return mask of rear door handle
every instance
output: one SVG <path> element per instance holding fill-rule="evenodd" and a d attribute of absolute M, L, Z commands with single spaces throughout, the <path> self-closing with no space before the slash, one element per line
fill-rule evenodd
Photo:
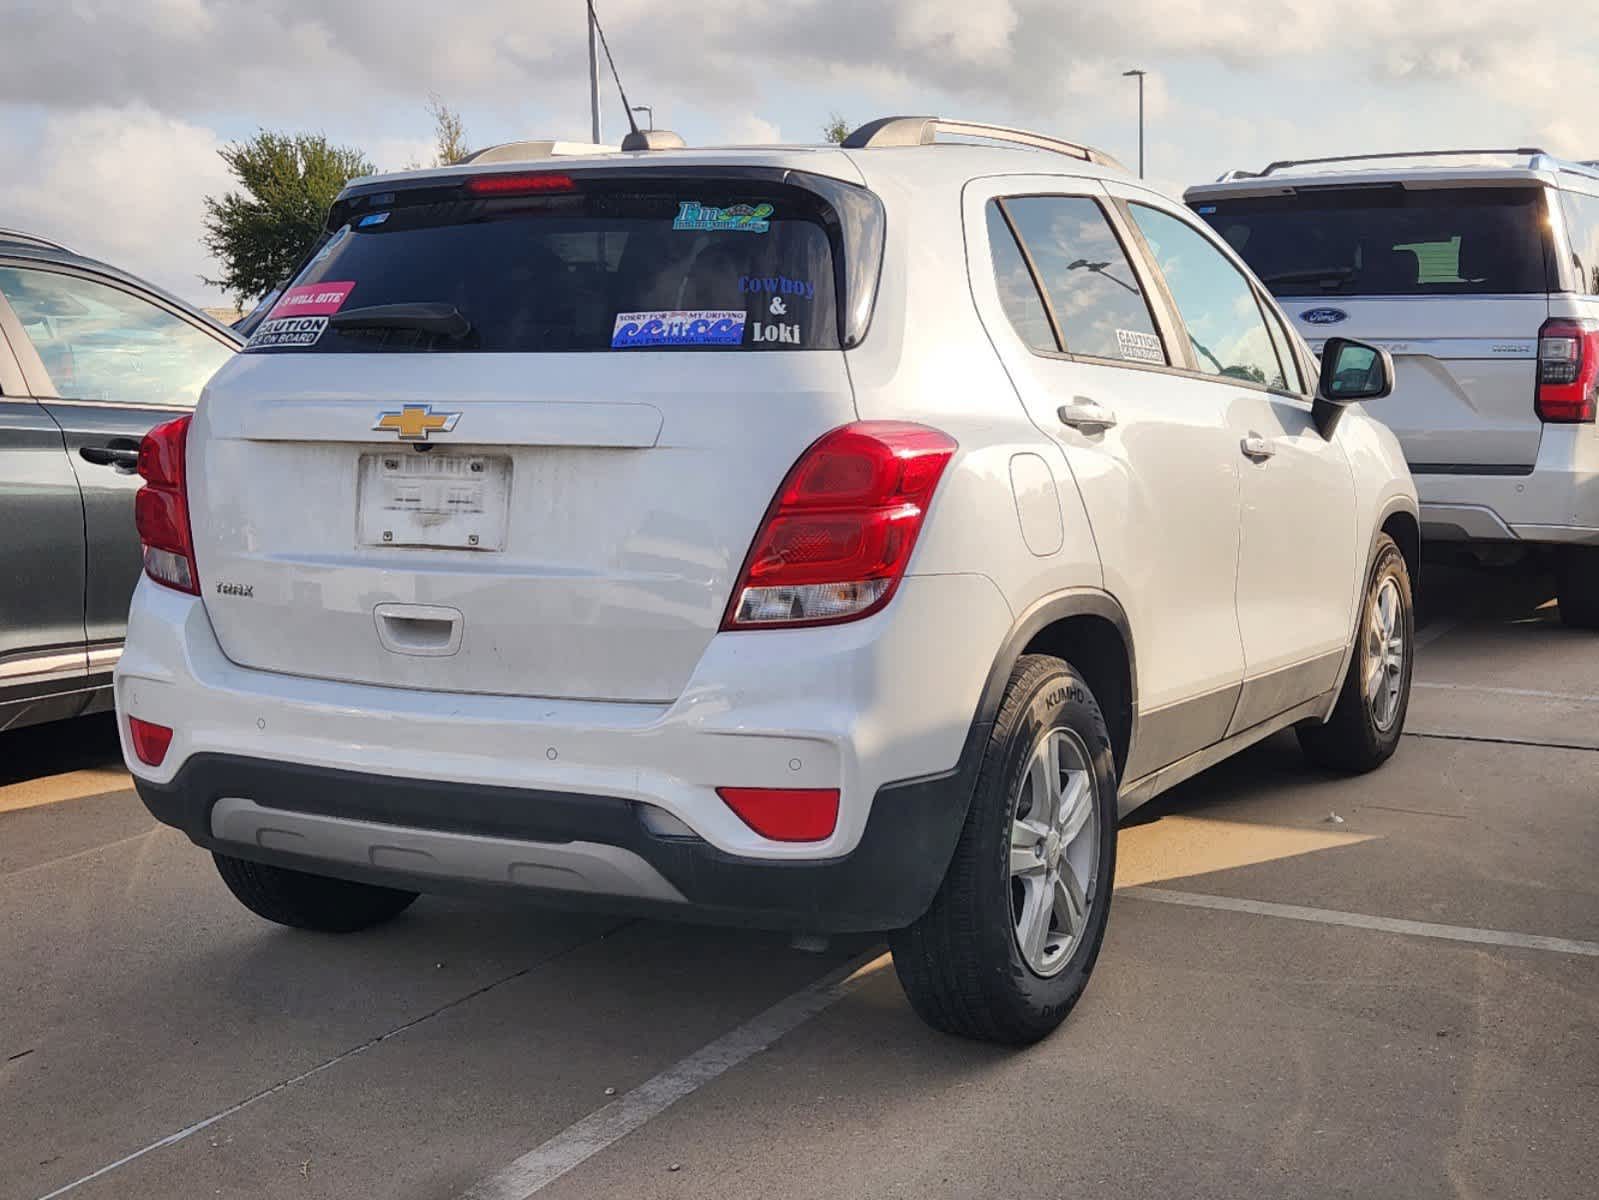
<path fill-rule="evenodd" d="M 138 443 L 129 439 L 117 438 L 101 446 L 82 446 L 79 451 L 80 457 L 91 464 L 115 467 L 120 473 L 131 474 L 136 470 L 138 462 Z"/>
<path fill-rule="evenodd" d="M 1241 439 L 1241 451 L 1245 456 L 1257 461 L 1265 460 L 1275 454 L 1275 447 L 1263 436 L 1252 431 Z"/>
<path fill-rule="evenodd" d="M 1064 424 L 1085 433 L 1098 433 L 1116 425 L 1116 418 L 1114 413 L 1089 397 L 1075 396 L 1071 403 L 1059 405 L 1057 412 L 1058 418 Z"/>

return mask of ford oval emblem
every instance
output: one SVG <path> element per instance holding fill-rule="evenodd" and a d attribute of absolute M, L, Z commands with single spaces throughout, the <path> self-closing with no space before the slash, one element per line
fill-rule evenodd
<path fill-rule="evenodd" d="M 1339 323 L 1347 319 L 1348 315 L 1344 310 L 1331 307 L 1319 307 L 1306 310 L 1299 314 L 1300 320 L 1313 325 L 1329 325 Z"/>

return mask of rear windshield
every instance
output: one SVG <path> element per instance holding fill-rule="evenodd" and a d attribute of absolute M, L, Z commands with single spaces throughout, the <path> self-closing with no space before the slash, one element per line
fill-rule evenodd
<path fill-rule="evenodd" d="M 806 188 L 752 179 L 642 180 L 547 172 L 471 176 L 438 185 L 357 196 L 335 207 L 331 233 L 252 335 L 248 350 L 267 353 L 748 351 L 838 349 L 841 335 L 835 266 L 839 218 L 825 200 Z"/>
<path fill-rule="evenodd" d="M 1408 189 L 1389 187 L 1303 189 L 1294 195 L 1193 202 L 1193 207 L 1247 262 L 1268 288 L 1278 296 L 1370 295 L 1374 296 L 1543 293 L 1551 289 L 1552 269 L 1545 204 L 1541 188 Z"/>

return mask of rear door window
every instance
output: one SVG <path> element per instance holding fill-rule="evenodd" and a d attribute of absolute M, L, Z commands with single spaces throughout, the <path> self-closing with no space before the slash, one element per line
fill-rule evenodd
<path fill-rule="evenodd" d="M 1202 373 L 1253 382 L 1281 390 L 1288 385 L 1259 303 L 1249 281 L 1206 236 L 1183 220 L 1144 204 L 1128 206 L 1172 295 L 1184 323 Z"/>
<path fill-rule="evenodd" d="M 1086 197 L 1054 196 L 1011 197 L 999 202 L 1028 255 L 1067 353 L 1095 358 L 1164 365 L 1169 361 L 1138 278 L 1099 204 Z M 1031 327 L 1018 326 L 1025 339 L 1032 336 Z"/>
<path fill-rule="evenodd" d="M 683 181 L 545 173 L 529 176 L 477 175 L 439 185 L 360 197 L 343 209 L 344 220 L 252 334 L 249 352 L 636 352 L 644 350 L 739 351 L 836 349 L 840 346 L 835 274 L 836 214 L 815 193 L 792 185 L 714 179 Z"/>
<path fill-rule="evenodd" d="M 0 267 L 0 290 L 12 308 L 58 394 L 63 399 L 109 401 L 132 405 L 195 405 L 205 383 L 234 351 L 228 344 L 153 303 L 114 286 L 75 275 L 28 268 Z"/>
<path fill-rule="evenodd" d="M 1552 279 L 1546 203 L 1540 187 L 1501 187 L 1408 189 L 1394 185 L 1350 188 L 1303 188 L 1291 195 L 1195 201 L 1195 211 L 1217 231 L 1275 295 L 1299 297 L 1348 295 L 1377 296 L 1543 293 Z"/>

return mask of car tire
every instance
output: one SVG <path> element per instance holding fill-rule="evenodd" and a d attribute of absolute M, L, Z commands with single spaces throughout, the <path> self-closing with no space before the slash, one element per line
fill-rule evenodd
<path fill-rule="evenodd" d="M 1599 629 L 1599 547 L 1573 547 L 1562 549 L 1557 566 L 1557 589 L 1559 616 L 1563 624 L 1569 627 L 1588 630 Z"/>
<path fill-rule="evenodd" d="M 416 899 L 417 893 L 312 874 L 213 853 L 213 857 L 220 876 L 236 898 L 259 917 L 292 928 L 322 932 L 345 933 L 366 929 L 394 918 Z"/>
<path fill-rule="evenodd" d="M 1394 540 L 1385 534 L 1379 537 L 1374 564 L 1362 601 L 1355 646 L 1337 702 L 1328 722 L 1304 722 L 1295 729 L 1303 752 L 1315 765 L 1356 774 L 1374 769 L 1393 755 L 1402 733 L 1410 696 L 1415 643 L 1413 591 L 1407 565 Z"/>
<path fill-rule="evenodd" d="M 896 972 L 914 1010 L 931 1026 L 947 1033 L 1001 1044 L 1029 1044 L 1047 1035 L 1061 1023 L 1084 991 L 1103 941 L 1114 880 L 1117 816 L 1117 779 L 1110 738 L 1099 705 L 1082 676 L 1059 658 L 1026 654 L 1015 665 L 991 731 L 962 832 L 943 881 L 927 912 L 914 924 L 889 936 Z"/>

